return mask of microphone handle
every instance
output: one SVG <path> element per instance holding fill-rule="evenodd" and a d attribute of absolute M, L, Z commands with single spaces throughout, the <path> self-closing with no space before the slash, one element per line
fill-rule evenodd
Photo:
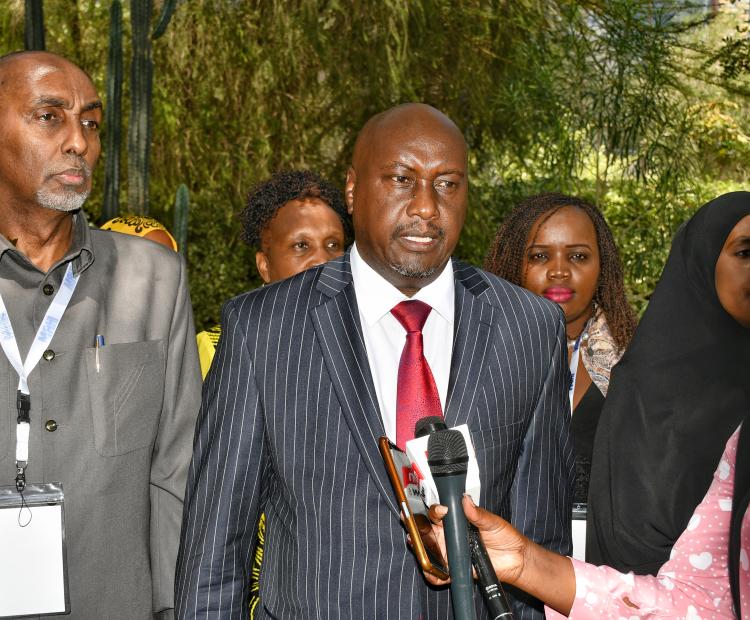
<path fill-rule="evenodd" d="M 468 527 L 472 561 L 478 577 L 479 586 L 491 619 L 496 620 L 513 620 L 513 614 L 508 604 L 501 584 L 497 578 L 483 542 L 477 528 L 469 522 Z"/>
<path fill-rule="evenodd" d="M 447 506 L 449 512 L 444 519 L 444 533 L 448 558 L 449 571 L 451 580 L 450 587 L 454 620 L 476 620 L 476 612 L 473 599 L 473 580 L 471 570 L 471 554 L 469 542 L 467 523 L 461 502 L 465 489 L 466 474 L 459 474 L 439 475 L 434 477 L 441 504 Z"/>

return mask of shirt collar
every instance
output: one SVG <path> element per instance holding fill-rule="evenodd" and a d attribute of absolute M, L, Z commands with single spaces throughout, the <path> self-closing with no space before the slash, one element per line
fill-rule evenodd
<path fill-rule="evenodd" d="M 85 270 L 93 261 L 93 250 L 89 228 L 87 220 L 82 210 L 73 214 L 73 239 L 70 248 L 65 255 L 56 265 L 73 260 L 73 271 L 76 275 Z M 0 259 L 7 252 L 13 252 L 27 261 L 26 257 L 8 240 L 0 233 Z"/>
<path fill-rule="evenodd" d="M 74 216 L 74 239 L 70 250 L 63 260 L 73 260 L 73 270 L 76 275 L 90 266 L 94 259 L 94 255 L 90 231 L 89 224 L 83 210 L 79 210 Z"/>
<path fill-rule="evenodd" d="M 361 314 L 368 326 L 373 326 L 386 315 L 399 303 L 409 299 L 422 301 L 428 304 L 446 321 L 452 325 L 454 320 L 455 303 L 454 294 L 455 287 L 452 262 L 449 260 L 439 275 L 433 282 L 422 288 L 411 298 L 406 296 L 372 268 L 360 255 L 355 242 L 351 251 L 351 270 L 358 304 Z"/>

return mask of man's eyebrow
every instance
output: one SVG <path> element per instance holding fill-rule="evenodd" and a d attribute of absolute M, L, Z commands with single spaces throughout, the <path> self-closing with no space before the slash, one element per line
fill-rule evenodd
<path fill-rule="evenodd" d="M 392 161 L 382 166 L 382 169 L 386 169 L 401 168 L 411 171 L 415 169 L 402 162 L 396 161 Z"/>
<path fill-rule="evenodd" d="M 63 99 L 55 97 L 42 95 L 33 101 L 35 105 L 66 108 L 68 102 Z"/>
<path fill-rule="evenodd" d="M 102 102 L 101 100 L 97 100 L 90 103 L 89 103 L 84 106 L 82 111 L 85 112 L 90 111 L 96 109 L 102 109 Z"/>
<path fill-rule="evenodd" d="M 56 97 L 42 95 L 34 101 L 35 105 L 50 107 L 58 107 L 66 109 L 70 107 L 66 100 Z M 98 99 L 87 104 L 83 107 L 82 112 L 87 112 L 96 109 L 102 109 L 102 101 Z"/>
<path fill-rule="evenodd" d="M 459 169 L 448 169 L 450 170 L 441 171 L 438 175 L 438 176 L 449 175 L 465 176 L 465 172 L 463 170 Z"/>
<path fill-rule="evenodd" d="M 392 161 L 382 166 L 382 170 L 391 170 L 395 168 L 401 168 L 412 172 L 416 169 L 402 162 L 396 161 Z M 448 169 L 450 170 L 440 171 L 436 176 L 452 175 L 456 175 L 461 177 L 465 177 L 465 172 L 460 169 Z"/>

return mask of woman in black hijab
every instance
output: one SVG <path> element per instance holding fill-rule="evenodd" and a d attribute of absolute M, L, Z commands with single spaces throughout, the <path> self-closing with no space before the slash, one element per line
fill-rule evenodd
<path fill-rule="evenodd" d="M 673 544 L 685 528 L 692 513 L 707 490 L 724 445 L 750 407 L 750 326 L 744 326 L 725 309 L 727 302 L 717 294 L 717 261 L 726 253 L 725 242 L 737 224 L 750 214 L 750 192 L 735 192 L 720 197 L 703 206 L 676 234 L 665 269 L 627 352 L 614 369 L 596 437 L 589 494 L 587 561 L 641 574 L 654 574 L 669 557 Z M 736 260 L 745 261 L 745 255 L 736 255 Z M 750 300 L 750 284 L 744 293 Z"/>

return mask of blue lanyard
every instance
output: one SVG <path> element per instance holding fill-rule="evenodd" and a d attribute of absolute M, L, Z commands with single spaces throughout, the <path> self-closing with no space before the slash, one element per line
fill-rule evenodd
<path fill-rule="evenodd" d="M 570 364 L 570 378 L 569 393 L 570 411 L 572 415 L 573 409 L 574 394 L 577 375 L 580 352 L 580 346 L 585 329 L 583 330 L 576 340 L 571 357 Z"/>

